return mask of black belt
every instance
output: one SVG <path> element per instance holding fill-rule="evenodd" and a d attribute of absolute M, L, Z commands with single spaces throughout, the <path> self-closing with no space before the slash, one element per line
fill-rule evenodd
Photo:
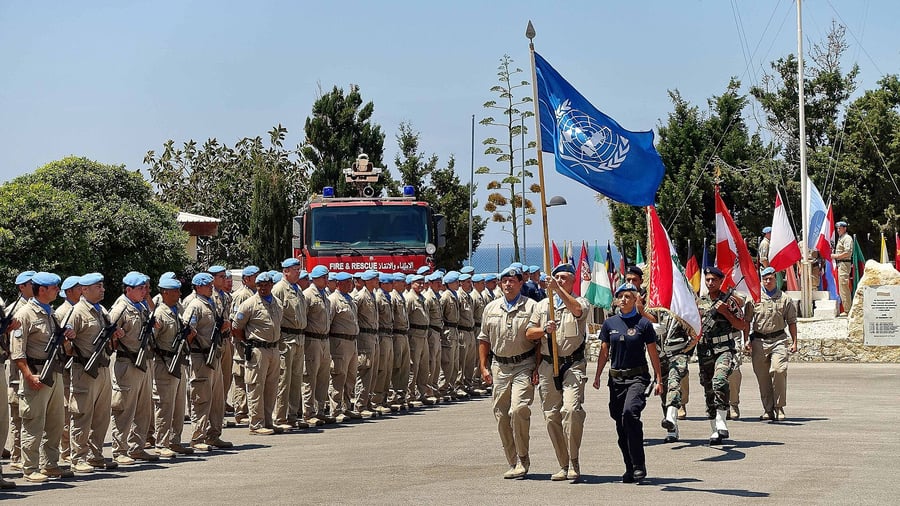
<path fill-rule="evenodd" d="M 408 328 L 402 328 L 394 327 L 392 330 L 393 334 L 405 334 L 408 330 Z"/>
<path fill-rule="evenodd" d="M 279 342 L 268 342 L 254 339 L 252 340 L 247 340 L 245 344 L 252 347 L 257 348 L 269 349 L 278 347 Z"/>
<path fill-rule="evenodd" d="M 392 333 L 390 332 L 385 331 L 383 332 L 379 331 L 378 335 L 385 338 L 392 337 Z"/>
<path fill-rule="evenodd" d="M 326 334 L 322 334 L 309 332 L 305 332 L 305 336 L 308 338 L 323 340 L 329 339 L 327 338 L 330 337 Z"/>
<path fill-rule="evenodd" d="M 786 334 L 783 328 L 781 330 L 771 333 L 752 332 L 750 335 L 750 340 L 759 339 L 769 339 L 779 337 L 786 337 Z"/>
<path fill-rule="evenodd" d="M 209 353 L 211 348 L 201 348 L 197 349 L 190 349 L 190 353 L 195 354 L 203 354 L 205 355 Z"/>
<path fill-rule="evenodd" d="M 461 326 L 462 325 L 458 326 L 458 330 L 466 332 L 473 332 L 475 329 L 475 327 L 471 327 Z"/>
<path fill-rule="evenodd" d="M 644 375 L 649 373 L 649 369 L 647 365 L 636 367 L 628 369 L 610 369 L 609 376 L 613 378 L 619 378 L 628 379 Z"/>
<path fill-rule="evenodd" d="M 329 333 L 329 337 L 331 337 L 346 340 L 355 340 L 357 337 L 357 335 L 348 334 L 340 333 Z"/>
<path fill-rule="evenodd" d="M 119 347 L 116 351 L 117 358 L 126 358 L 133 362 L 131 363 L 136 363 L 137 359 L 137 353 L 133 353 L 128 350 Z"/>
<path fill-rule="evenodd" d="M 452 323 L 445 321 L 444 324 L 444 328 L 458 328 L 458 324 L 456 323 Z"/>
<path fill-rule="evenodd" d="M 505 365 L 518 363 L 526 359 L 534 356 L 535 352 L 536 351 L 532 350 L 521 354 L 510 357 L 504 357 L 494 354 L 494 359 L 501 364 L 505 364 Z"/>
<path fill-rule="evenodd" d="M 162 358 L 171 358 L 175 356 L 175 352 L 161 349 L 155 349 L 154 351 L 156 355 L 157 355 Z"/>
<path fill-rule="evenodd" d="M 303 331 L 300 329 L 282 327 L 280 328 L 281 332 L 281 333 L 286 334 L 298 336 L 303 334 Z"/>
<path fill-rule="evenodd" d="M 430 329 L 440 332 L 443 330 L 442 327 L 437 326 L 433 325 L 429 325 Z"/>
<path fill-rule="evenodd" d="M 562 357 L 558 357 L 558 361 L 559 365 L 570 365 L 580 361 L 584 360 L 585 356 L 584 355 L 583 346 L 582 348 L 568 356 Z M 547 364 L 552 364 L 552 357 L 549 355 L 542 355 L 543 361 L 549 363 Z"/>
<path fill-rule="evenodd" d="M 366 334 L 375 335 L 379 334 L 377 329 L 360 327 L 359 332 L 361 334 Z"/>
<path fill-rule="evenodd" d="M 421 325 L 410 323 L 409 326 L 412 329 L 420 330 L 425 331 L 429 330 L 429 325 Z"/>

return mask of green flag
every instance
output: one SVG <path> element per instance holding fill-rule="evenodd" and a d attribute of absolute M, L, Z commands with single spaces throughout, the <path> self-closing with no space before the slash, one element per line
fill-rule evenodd
<path fill-rule="evenodd" d="M 864 271 L 866 261 L 855 235 L 853 236 L 853 250 L 851 260 L 853 271 L 853 285 L 851 294 L 855 294 L 856 292 L 859 281 Z"/>
<path fill-rule="evenodd" d="M 641 248 L 638 239 L 634 242 L 636 243 L 635 264 L 636 265 L 641 265 L 645 263 Z"/>

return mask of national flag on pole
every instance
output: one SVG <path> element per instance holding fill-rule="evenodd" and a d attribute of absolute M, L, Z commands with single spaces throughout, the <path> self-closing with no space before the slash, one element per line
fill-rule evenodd
<path fill-rule="evenodd" d="M 606 267 L 610 285 L 611 287 L 617 285 L 616 281 L 617 281 L 616 273 L 612 256 L 610 241 L 608 241 L 606 252 Z"/>
<path fill-rule="evenodd" d="M 635 243 L 636 250 L 635 259 L 635 265 L 641 265 L 645 263 L 644 257 L 640 246 L 639 241 L 636 240 Z"/>
<path fill-rule="evenodd" d="M 701 279 L 701 273 L 696 258 L 693 253 L 689 241 L 688 244 L 688 251 L 685 269 L 685 275 L 689 282 L 694 292 L 698 293 L 700 289 Z"/>
<path fill-rule="evenodd" d="M 551 241 L 552 256 L 553 264 L 551 267 L 559 265 L 561 262 L 561 257 L 558 249 L 557 246 L 554 241 Z"/>
<path fill-rule="evenodd" d="M 593 261 L 590 271 L 590 283 L 585 292 L 584 297 L 594 306 L 610 309 L 612 301 L 612 293 L 610 281 L 606 266 L 601 257 L 599 246 L 595 245 Z M 609 257 L 610 252 L 608 247 L 607 252 Z"/>
<path fill-rule="evenodd" d="M 574 296 L 580 296 L 586 293 L 590 283 L 590 274 L 591 270 L 588 264 L 588 255 L 586 245 L 583 240 L 578 264 L 576 266 L 575 279 L 575 283 L 573 287 Z"/>
<path fill-rule="evenodd" d="M 538 53 L 534 53 L 540 135 L 540 151 L 554 153 L 557 172 L 581 183 L 619 202 L 637 206 L 652 205 L 665 171 L 662 161 L 653 144 L 653 131 L 635 132 L 624 129 L 614 120 L 597 109 L 573 87 Z"/>
<path fill-rule="evenodd" d="M 726 278 L 722 285 L 723 290 L 735 285 L 737 290 L 749 293 L 754 302 L 759 302 L 761 287 L 757 271 L 748 249 L 738 229 L 724 203 L 716 186 L 715 196 L 716 202 L 716 263 L 719 269 L 725 273 Z"/>
<path fill-rule="evenodd" d="M 625 251 L 624 247 L 619 249 L 620 257 L 618 275 L 620 279 L 624 282 L 625 272 L 626 267 L 629 265 Z"/>
<path fill-rule="evenodd" d="M 796 240 L 783 204 L 780 196 L 780 192 L 776 191 L 775 207 L 771 229 L 771 234 L 770 245 L 768 255 L 769 265 L 777 271 L 785 270 L 789 266 L 801 260 L 801 252 Z"/>
<path fill-rule="evenodd" d="M 889 263 L 889 258 L 886 245 L 886 241 L 883 231 L 881 234 L 881 244 L 880 259 L 880 263 L 884 264 Z"/>
<path fill-rule="evenodd" d="M 795 266 L 791 265 L 786 269 L 785 276 L 788 291 L 800 291 L 800 286 L 796 272 Z"/>
<path fill-rule="evenodd" d="M 839 289 L 837 282 L 838 276 L 837 276 L 835 263 L 832 259 L 832 244 L 834 240 L 834 223 L 831 202 L 827 207 L 826 216 L 815 244 L 815 248 L 819 255 L 825 262 L 825 268 L 823 273 L 823 277 L 825 288 L 829 293 L 830 300 L 840 300 Z"/>
<path fill-rule="evenodd" d="M 865 269 L 865 257 L 862 251 L 856 236 L 854 234 L 853 239 L 854 244 L 851 259 L 853 271 L 852 288 L 851 297 L 856 293 L 860 278 L 861 279 Z M 845 305 L 845 308 L 850 308 L 849 300 Z"/>
<path fill-rule="evenodd" d="M 574 243 L 570 240 L 567 249 L 567 262 L 574 265 L 574 258 L 575 254 L 574 249 Z"/>
<path fill-rule="evenodd" d="M 709 265 L 707 241 L 708 239 L 704 238 L 702 260 L 700 278 L 700 285 L 699 296 L 703 297 L 708 295 L 708 289 L 705 282 L 704 278 L 704 274 L 705 270 Z"/>
<path fill-rule="evenodd" d="M 807 197 L 809 217 L 807 244 L 809 249 L 817 249 L 817 241 L 823 230 L 827 213 L 827 208 L 819 192 L 810 178 L 807 176 Z"/>
<path fill-rule="evenodd" d="M 900 233 L 895 232 L 895 269 L 900 271 Z"/>
<path fill-rule="evenodd" d="M 689 333 L 692 337 L 701 334 L 701 320 L 693 290 L 685 276 L 668 234 L 660 222 L 654 206 L 648 206 L 648 222 L 650 269 L 650 277 L 648 295 L 648 306 L 665 308 L 690 329 Z"/>

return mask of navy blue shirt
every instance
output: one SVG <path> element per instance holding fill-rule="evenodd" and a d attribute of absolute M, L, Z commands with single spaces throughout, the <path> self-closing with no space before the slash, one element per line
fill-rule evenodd
<path fill-rule="evenodd" d="M 645 350 L 647 344 L 656 343 L 656 334 L 649 320 L 637 314 L 633 316 L 625 317 L 617 315 L 611 317 L 604 321 L 600 333 L 600 340 L 609 344 L 610 367 L 614 369 L 629 369 L 647 365 Z"/>

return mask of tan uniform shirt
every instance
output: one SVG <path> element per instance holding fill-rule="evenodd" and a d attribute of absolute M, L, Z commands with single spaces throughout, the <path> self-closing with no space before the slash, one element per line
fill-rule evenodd
<path fill-rule="evenodd" d="M 476 290 L 472 290 L 469 294 L 473 302 L 473 319 L 477 331 L 481 324 L 484 310 L 487 302 L 482 294 Z"/>
<path fill-rule="evenodd" d="M 44 350 L 55 332 L 57 325 L 52 310 L 50 314 L 33 299 L 26 304 L 20 304 L 15 314 L 15 319 L 21 323 L 20 327 L 11 333 L 10 346 L 10 356 L 12 361 L 29 358 L 42 360 L 47 358 L 47 354 Z"/>
<path fill-rule="evenodd" d="M 154 314 L 156 322 L 159 326 L 153 330 L 157 347 L 161 350 L 172 352 L 174 351 L 173 343 L 175 339 L 182 327 L 179 317 L 184 314 L 184 310 L 180 303 L 176 303 L 175 308 L 176 314 L 171 307 L 163 303 L 161 303 L 155 306 Z"/>
<path fill-rule="evenodd" d="M 343 334 L 355 336 L 359 334 L 359 324 L 356 303 L 349 295 L 343 294 L 337 290 L 328 296 L 332 309 L 332 318 L 331 322 L 330 333 L 335 334 Z"/>
<path fill-rule="evenodd" d="M 576 300 L 581 308 L 581 316 L 577 317 L 560 301 L 554 307 L 554 318 L 558 323 L 555 335 L 559 357 L 566 357 L 571 355 L 581 348 L 585 341 L 586 324 L 589 317 L 589 303 L 583 297 L 577 297 Z M 542 328 L 548 322 L 550 298 L 546 298 L 537 303 L 537 308 L 530 321 L 530 327 Z M 545 337 L 541 342 L 541 354 L 546 355 L 552 355 Z"/>
<path fill-rule="evenodd" d="M 271 302 L 266 302 L 259 294 L 258 293 L 241 303 L 235 316 L 234 325 L 239 330 L 243 329 L 245 340 L 256 340 L 270 343 L 277 342 L 282 338 L 280 329 L 283 315 L 283 309 L 277 297 L 271 296 Z"/>
<path fill-rule="evenodd" d="M 69 321 L 69 326 L 73 327 L 76 337 L 72 342 L 77 355 L 86 360 L 92 355 L 94 346 L 93 341 L 104 329 L 110 317 L 109 313 L 99 303 L 96 307 L 83 298 L 75 306 Z M 119 315 L 113 314 L 114 317 Z"/>
<path fill-rule="evenodd" d="M 379 324 L 379 333 L 383 335 L 391 335 L 393 332 L 393 310 L 389 295 L 379 288 L 375 292 L 375 296 L 378 314 Z"/>
<path fill-rule="evenodd" d="M 416 293 L 410 289 L 405 295 L 405 302 L 410 326 L 409 331 L 410 337 L 415 337 L 424 338 L 428 336 L 429 332 L 427 328 L 429 326 L 430 318 L 426 300 L 424 295 Z M 424 330 L 420 328 L 413 328 L 412 325 L 420 326 L 426 328 Z"/>
<path fill-rule="evenodd" d="M 474 332 L 475 323 L 474 310 L 475 312 L 474 302 L 470 294 L 461 288 L 459 288 L 457 292 L 457 299 L 459 303 L 459 320 L 458 325 L 461 327 L 471 328 L 470 332 Z"/>
<path fill-rule="evenodd" d="M 478 337 L 479 340 L 489 342 L 491 351 L 496 355 L 502 357 L 511 357 L 523 354 L 534 349 L 534 343 L 526 338 L 525 334 L 533 315 L 536 311 L 537 303 L 528 297 L 520 294 L 511 308 L 507 309 L 507 303 L 505 297 L 494 300 L 486 306 L 483 319 L 481 332 Z"/>
<path fill-rule="evenodd" d="M 287 328 L 301 331 L 306 328 L 307 322 L 307 309 L 306 300 L 298 285 L 292 286 L 286 279 L 282 278 L 272 289 L 272 294 L 280 300 L 284 311 L 281 326 Z M 285 342 L 296 342 L 296 336 L 289 336 L 285 335 Z"/>
<path fill-rule="evenodd" d="M 850 234 L 845 233 L 845 234 L 839 237 L 836 243 L 834 254 L 837 255 L 844 253 L 850 253 L 852 256 L 853 244 L 853 240 Z M 850 261 L 850 257 L 849 257 L 844 260 Z"/>
<path fill-rule="evenodd" d="M 429 326 L 436 327 L 439 332 L 443 327 L 443 318 L 441 305 L 439 300 L 435 293 L 429 288 L 423 292 L 429 312 Z"/>
<path fill-rule="evenodd" d="M 357 291 L 353 298 L 356 305 L 357 311 L 358 324 L 360 328 L 360 334 L 365 329 L 370 329 L 372 334 L 377 334 L 379 326 L 379 317 L 377 304 L 374 295 L 368 290 L 364 288 Z"/>
<path fill-rule="evenodd" d="M 134 303 L 123 294 L 115 302 L 110 311 L 114 315 L 121 314 L 119 321 L 119 326 L 124 330 L 124 335 L 119 339 L 118 344 L 119 349 L 123 348 L 128 352 L 136 354 L 140 348 L 140 335 L 142 327 L 149 317 L 149 311 L 145 308 L 140 309 L 134 305 Z"/>
<path fill-rule="evenodd" d="M 785 329 L 788 325 L 796 324 L 797 318 L 797 314 L 796 307 L 791 298 L 779 289 L 770 297 L 762 290 L 761 299 L 759 303 L 755 304 L 754 309 L 755 316 L 752 322 L 752 326 L 751 330 L 755 333 L 770 334 L 778 332 Z"/>
<path fill-rule="evenodd" d="M 440 303 L 445 327 L 449 325 L 456 326 L 459 324 L 460 312 L 460 302 L 455 292 L 445 288 L 440 295 Z"/>
<path fill-rule="evenodd" d="M 393 318 L 394 334 L 407 334 L 409 327 L 409 321 L 404 298 L 397 290 L 392 290 L 391 295 L 391 301 L 393 313 Z"/>
<path fill-rule="evenodd" d="M 485 306 L 496 298 L 495 294 L 490 290 L 486 288 L 481 292 L 482 300 L 483 298 L 484 302 Z"/>
<path fill-rule="evenodd" d="M 326 337 L 330 328 L 332 311 L 331 304 L 327 296 L 312 284 L 302 293 L 307 303 L 307 325 L 305 331 L 307 334 L 311 333 Z"/>
<path fill-rule="evenodd" d="M 212 343 L 212 336 L 215 326 L 215 318 L 223 312 L 223 308 L 214 307 L 214 302 L 207 298 L 202 296 L 196 296 L 186 307 L 181 317 L 183 322 L 188 324 L 196 330 L 196 335 L 191 346 L 192 350 L 208 350 Z"/>
<path fill-rule="evenodd" d="M 231 295 L 231 307 L 228 309 L 231 309 L 231 316 L 233 320 L 237 312 L 240 305 L 254 295 L 256 291 L 250 290 L 247 286 L 243 286 L 242 288 L 232 294 Z M 213 291 L 214 295 L 216 291 L 215 288 Z"/>

